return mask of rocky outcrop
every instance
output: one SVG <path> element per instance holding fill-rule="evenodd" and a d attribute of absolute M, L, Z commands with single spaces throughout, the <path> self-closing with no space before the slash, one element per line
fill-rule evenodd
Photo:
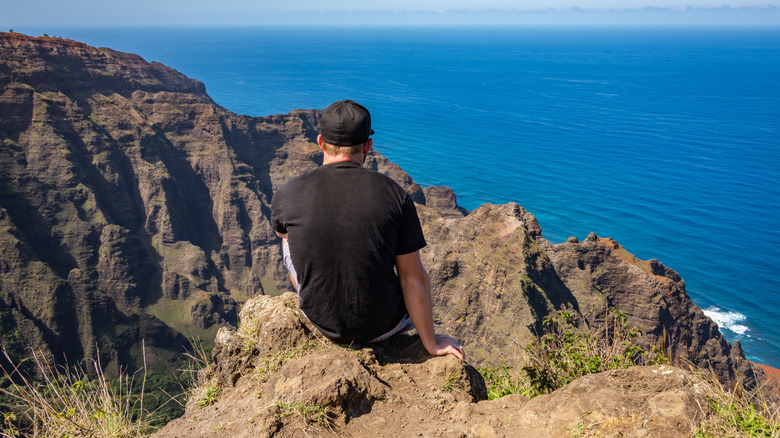
<path fill-rule="evenodd" d="M 580 308 L 588 313 L 588 319 L 593 326 L 604 326 L 607 308 L 612 307 L 629 312 L 628 324 L 640 327 L 645 335 L 641 340 L 645 346 L 662 346 L 666 355 L 679 364 L 693 364 L 703 369 L 712 369 L 725 381 L 732 382 L 739 379 L 745 382 L 754 382 L 759 371 L 746 361 L 737 340 L 734 347 L 722 337 L 717 327 L 693 302 L 685 291 L 685 283 L 677 273 L 654 259 L 647 261 L 639 260 L 612 239 L 600 238 L 591 232 L 584 242 L 570 241 L 557 245 L 548 245 L 548 253 L 565 285 L 577 299 Z"/>
<path fill-rule="evenodd" d="M 581 315 L 588 329 L 598 336 L 605 335 L 606 320 L 610 307 L 626 313 L 627 326 L 641 328 L 643 335 L 637 340 L 646 350 L 656 346 L 675 363 L 714 370 L 723 382 L 740 382 L 751 388 L 764 379 L 763 373 L 746 360 L 737 342 L 734 347 L 721 336 L 717 326 L 692 301 L 685 291 L 685 284 L 678 274 L 656 260 L 644 261 L 638 259 L 613 240 L 591 235 L 581 243 L 576 237 L 555 246 L 545 239 L 535 217 L 517 204 L 484 205 L 462 218 L 439 206 L 428 207 L 429 200 L 419 210 L 429 245 L 422 255 L 433 285 L 436 319 L 442 330 L 464 339 L 475 363 L 498 366 L 505 362 L 516 366 L 522 363 L 519 352 L 528 341 L 543 332 L 542 320 L 561 309 Z"/>
<path fill-rule="evenodd" d="M 227 324 L 237 325 L 237 318 L 238 304 L 233 298 L 223 293 L 210 293 L 194 304 L 190 312 L 192 322 L 198 327 L 204 329 L 216 324 L 222 325 Z"/>
<path fill-rule="evenodd" d="M 281 293 L 292 289 L 281 262 L 279 240 L 270 226 L 270 199 L 278 185 L 322 163 L 315 140 L 321 112 L 309 110 L 267 117 L 239 116 L 213 103 L 202 84 L 160 64 L 131 55 L 58 38 L 33 38 L 14 33 L 0 33 L 0 327 L 0 343 L 18 360 L 29 346 L 72 361 L 99 354 L 103 365 L 139 367 L 137 349 L 143 339 L 155 351 L 153 367 L 173 367 L 186 340 L 177 331 L 212 339 L 221 324 L 235 325 L 237 308 L 254 296 Z M 751 380 L 757 372 L 744 360 L 740 349 L 724 340 L 715 325 L 691 302 L 677 273 L 655 261 L 639 261 L 614 241 L 593 236 L 556 245 L 546 241 L 533 215 L 516 204 L 485 205 L 469 213 L 458 206 L 453 191 L 442 187 L 421 188 L 402 169 L 373 152 L 365 166 L 394 177 L 415 199 L 429 244 L 422 256 L 432 279 L 437 328 L 463 339 L 475 364 L 516 363 L 519 349 L 540 332 L 543 317 L 564 309 L 580 314 L 596 332 L 610 306 L 628 313 L 629 323 L 643 328 L 642 343 L 664 348 L 677 364 L 687 362 L 716 369 L 724 381 Z M 165 328 L 169 335 L 146 337 Z"/>
<path fill-rule="evenodd" d="M 534 432 L 527 435 L 521 434 L 517 436 L 552 437 L 568 436 L 578 432 L 587 436 L 689 437 L 700 420 L 711 413 L 705 394 L 707 384 L 689 372 L 667 365 L 647 367 L 635 367 L 585 376 L 550 394 L 537 397 L 527 403 L 518 415 L 517 428 Z"/>
<path fill-rule="evenodd" d="M 450 356 L 432 357 L 427 355 L 417 337 L 401 335 L 374 346 L 337 345 L 320 337 L 298 308 L 296 296 L 289 293 L 278 297 L 258 297 L 247 302 L 241 313 L 241 325 L 238 330 L 224 328 L 219 331 L 213 355 L 215 362 L 213 368 L 201 372 L 199 389 L 191 400 L 183 417 L 166 425 L 154 437 L 226 436 L 237 437 L 337 436 L 516 437 L 561 437 L 579 433 L 586 436 L 688 437 L 702 417 L 710 413 L 704 392 L 706 384 L 689 372 L 670 366 L 638 367 L 586 376 L 553 393 L 529 400 L 517 394 L 487 401 L 484 381 L 473 367 Z"/>
<path fill-rule="evenodd" d="M 333 428 L 343 428 L 358 419 L 385 407 L 402 409 L 411 414 L 435 404 L 440 409 L 460 401 L 472 403 L 487 397 L 484 381 L 474 368 L 452 357 L 429 358 L 417 337 L 399 336 L 373 348 L 354 345 L 337 345 L 322 337 L 300 311 L 295 294 L 287 293 L 277 297 L 262 296 L 249 300 L 241 311 L 241 325 L 238 330 L 223 328 L 218 332 L 213 352 L 214 366 L 200 373 L 201 391 L 215 387 L 218 395 L 213 406 L 202 408 L 197 395 L 192 399 L 186 415 L 159 432 L 156 436 L 199 436 L 213 430 L 217 423 L 234 425 L 225 429 L 243 436 L 287 436 L 300 428 L 309 429 L 309 423 L 320 424 L 324 431 Z"/>

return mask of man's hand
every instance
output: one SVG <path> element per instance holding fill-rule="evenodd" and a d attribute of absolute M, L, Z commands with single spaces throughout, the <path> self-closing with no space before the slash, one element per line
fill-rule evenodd
<path fill-rule="evenodd" d="M 436 356 L 452 354 L 461 360 L 464 360 L 465 354 L 461 343 L 448 335 L 439 334 L 435 334 L 436 344 L 432 351 L 428 350 L 429 354 Z"/>
<path fill-rule="evenodd" d="M 452 354 L 463 361 L 464 357 L 462 345 L 452 337 L 434 333 L 429 279 L 421 261 L 419 251 L 396 256 L 396 266 L 407 311 L 428 353 L 432 355 L 441 355 Z"/>

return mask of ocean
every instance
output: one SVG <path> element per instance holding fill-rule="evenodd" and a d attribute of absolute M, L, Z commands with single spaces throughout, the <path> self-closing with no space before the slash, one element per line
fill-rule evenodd
<path fill-rule="evenodd" d="M 537 216 L 545 237 L 556 244 L 573 235 L 583 240 L 590 232 L 614 239 L 641 259 L 656 258 L 682 275 L 691 298 L 717 322 L 727 340 L 740 339 L 749 358 L 780 368 L 780 279 L 776 272 L 780 260 L 780 28 L 714 27 L 591 28 L 587 27 L 429 27 L 366 27 L 52 28 L 15 29 L 25 34 L 60 36 L 143 56 L 148 61 L 159 61 L 205 83 L 208 92 L 218 104 L 237 113 L 262 116 L 304 108 L 323 108 L 334 101 L 350 97 L 372 110 L 376 149 L 406 170 L 419 184 L 452 186 L 461 205 L 470 210 L 484 203 L 517 202 Z"/>

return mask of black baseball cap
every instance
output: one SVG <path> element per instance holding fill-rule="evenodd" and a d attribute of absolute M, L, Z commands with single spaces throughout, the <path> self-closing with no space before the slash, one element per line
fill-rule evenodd
<path fill-rule="evenodd" d="M 350 100 L 342 100 L 329 105 L 323 112 L 320 122 L 320 133 L 324 141 L 333 145 L 342 146 L 351 146 L 365 143 L 374 132 L 371 126 L 371 119 L 369 111 L 357 102 Z"/>

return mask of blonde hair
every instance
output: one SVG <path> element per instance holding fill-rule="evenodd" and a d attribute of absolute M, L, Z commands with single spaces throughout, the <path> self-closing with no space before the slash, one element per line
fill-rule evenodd
<path fill-rule="evenodd" d="M 323 140 L 322 148 L 327 154 L 337 156 L 344 155 L 348 156 L 357 154 L 362 153 L 365 143 L 350 146 L 346 146 L 334 145 L 327 142 Z"/>

